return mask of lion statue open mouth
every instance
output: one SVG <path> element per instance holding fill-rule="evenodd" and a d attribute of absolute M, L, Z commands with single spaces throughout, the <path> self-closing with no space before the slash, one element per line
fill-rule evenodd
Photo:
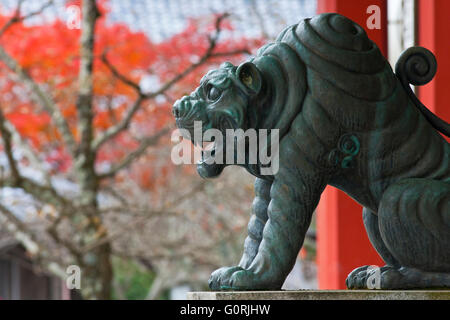
<path fill-rule="evenodd" d="M 241 128 L 245 130 L 247 127 L 247 107 L 252 96 L 256 95 L 260 89 L 256 87 L 256 79 L 251 86 L 243 85 L 240 79 L 243 77 L 250 77 L 249 72 L 252 64 L 245 64 L 239 68 L 235 67 L 230 63 L 224 63 L 220 69 L 208 72 L 202 79 L 199 87 L 189 96 L 185 96 L 181 100 L 177 101 L 173 109 L 178 127 L 189 130 L 191 140 L 195 136 L 194 131 L 194 122 L 199 121 L 202 125 L 202 133 L 211 128 L 217 129 L 226 134 L 226 129 L 237 129 Z M 203 159 L 198 166 L 199 174 L 203 177 L 213 177 L 218 175 L 222 172 L 224 165 L 214 163 L 209 165 L 207 159 Z M 211 153 L 213 156 L 217 152 L 224 152 L 227 146 L 215 144 Z"/>
<path fill-rule="evenodd" d="M 223 133 L 228 129 L 279 129 L 279 171 L 275 174 L 262 176 L 259 164 L 243 163 L 244 167 L 255 176 L 255 197 L 242 259 L 237 266 L 221 268 L 212 274 L 209 283 L 212 290 L 280 289 L 294 264 L 320 196 L 327 184 L 338 187 L 364 206 L 363 217 L 369 239 L 386 264 L 380 271 L 381 289 L 450 287 L 450 146 L 438 131 L 450 136 L 450 125 L 424 107 L 410 89 L 409 84 L 421 85 L 430 81 L 437 70 L 434 55 L 424 48 L 414 47 L 405 51 L 397 63 L 395 74 L 381 52 L 359 25 L 338 14 L 322 14 L 282 30 L 275 42 L 263 46 L 255 57 L 237 66 L 227 63 L 206 74 L 195 91 L 174 103 L 173 110 L 178 128 L 187 129 L 193 137 L 194 123 L 201 120 L 203 131 L 213 128 Z M 365 288 L 373 270 L 366 266 L 355 269 L 347 278 L 348 288 Z M 201 177 L 214 177 L 221 173 L 225 165 L 202 160 L 197 166 Z M 224 144 L 215 143 L 213 154 L 229 149 Z"/>

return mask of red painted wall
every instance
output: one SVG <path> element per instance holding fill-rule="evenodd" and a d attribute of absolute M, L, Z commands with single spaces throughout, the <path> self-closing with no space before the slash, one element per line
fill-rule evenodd
<path fill-rule="evenodd" d="M 345 280 L 347 276 L 354 268 L 364 265 L 375 265 L 382 266 L 384 263 L 370 244 L 365 231 L 362 220 L 362 207 L 344 193 L 334 188 L 329 186 L 322 195 L 320 203 L 317 209 L 317 256 L 319 289 L 346 289 Z M 369 36 L 379 47 L 385 56 L 387 55 L 387 0 L 360 0 L 356 1 L 344 0 L 318 0 L 317 13 L 336 12 L 346 16 L 364 27 Z M 370 14 L 365 13 L 369 5 L 378 5 L 381 10 L 381 29 L 367 30 L 366 22 Z"/>
<path fill-rule="evenodd" d="M 431 50 L 435 55 L 438 62 L 438 69 L 435 77 L 430 83 L 418 88 L 418 95 L 420 100 L 432 111 L 448 122 L 450 122 L 450 53 L 450 1 L 446 0 L 417 0 L 417 44 Z"/>
<path fill-rule="evenodd" d="M 318 0 L 317 5 L 317 13 L 336 12 L 341 14 L 351 19 L 363 27 L 364 27 L 369 36 L 379 47 L 384 55 L 387 56 L 387 0 Z M 367 18 L 371 15 L 366 13 L 367 8 L 372 5 L 376 5 L 380 7 L 381 11 L 381 29 L 375 29 L 369 30 L 366 26 Z"/>

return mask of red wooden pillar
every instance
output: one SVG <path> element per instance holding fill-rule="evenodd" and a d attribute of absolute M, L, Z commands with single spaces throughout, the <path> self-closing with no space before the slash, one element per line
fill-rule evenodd
<path fill-rule="evenodd" d="M 321 198 L 317 211 L 317 256 L 319 289 L 346 289 L 345 280 L 347 276 L 354 268 L 364 265 L 374 265 L 383 266 L 383 262 L 371 245 L 366 234 L 362 220 L 362 207 L 344 193 L 332 187 L 328 186 Z M 386 57 L 387 53 L 387 0 L 360 0 L 356 1 L 342 0 L 318 0 L 317 13 L 332 12 L 337 12 L 351 19 L 364 27 L 369 36 L 378 46 Z M 372 15 L 367 13 L 367 8 L 372 5 L 378 5 L 381 12 L 381 29 L 368 30 L 366 21 Z"/>
<path fill-rule="evenodd" d="M 426 48 L 434 53 L 438 62 L 438 69 L 435 77 L 430 83 L 418 88 L 419 99 L 432 111 L 448 122 L 450 122 L 450 58 L 450 20 L 449 16 L 450 10 L 450 1 L 446 0 L 417 0 L 417 44 Z"/>

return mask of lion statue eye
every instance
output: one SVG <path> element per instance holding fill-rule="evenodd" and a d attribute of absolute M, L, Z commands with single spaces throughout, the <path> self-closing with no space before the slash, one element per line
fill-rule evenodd
<path fill-rule="evenodd" d="M 207 95 L 207 96 L 209 100 L 214 101 L 218 99 L 221 95 L 222 94 L 221 90 L 211 85 L 208 90 Z"/>

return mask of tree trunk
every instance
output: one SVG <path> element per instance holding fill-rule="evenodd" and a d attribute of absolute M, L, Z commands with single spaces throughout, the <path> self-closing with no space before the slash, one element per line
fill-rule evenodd
<path fill-rule="evenodd" d="M 93 71 L 95 28 L 96 21 L 99 15 L 95 0 L 84 0 L 82 4 L 82 21 L 81 26 L 82 30 L 80 42 L 80 51 L 79 90 L 77 103 L 78 119 L 78 130 L 80 134 L 80 140 L 76 156 L 76 170 L 81 191 L 80 202 L 81 207 L 86 209 L 81 213 L 83 218 L 87 218 L 87 223 L 82 222 L 82 228 L 80 240 L 82 248 L 96 241 L 100 241 L 107 236 L 106 228 L 103 226 L 98 208 L 97 198 L 98 194 L 98 177 L 95 170 L 96 152 L 91 146 L 94 136 L 93 123 Z M 82 294 L 85 299 L 111 299 L 112 278 L 113 274 L 111 262 L 111 244 L 107 242 L 98 246 L 79 257 L 83 275 L 82 276 Z"/>

